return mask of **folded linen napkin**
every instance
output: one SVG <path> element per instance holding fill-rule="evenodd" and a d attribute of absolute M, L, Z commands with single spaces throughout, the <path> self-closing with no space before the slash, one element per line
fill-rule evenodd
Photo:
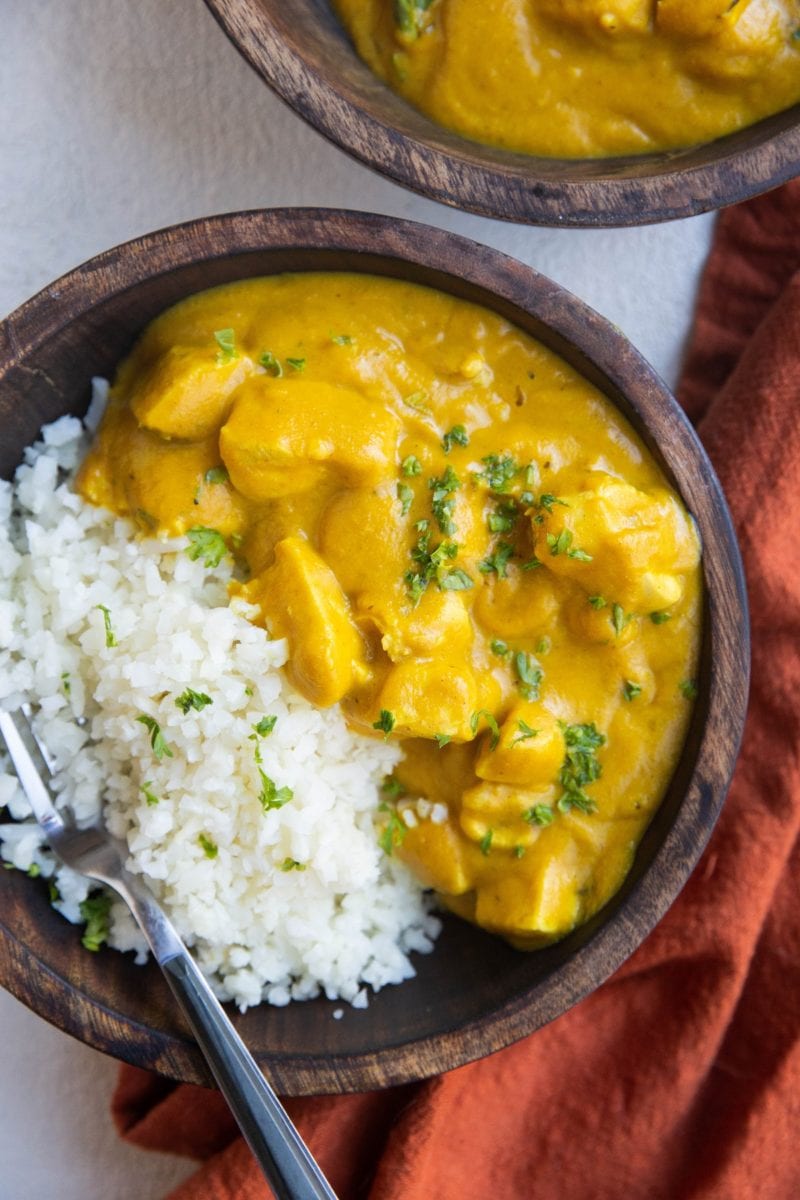
<path fill-rule="evenodd" d="M 800 908 L 798 890 L 800 807 L 800 282 L 800 186 L 800 181 L 721 215 L 703 283 L 680 395 L 702 438 L 728 495 L 744 557 L 752 605 L 753 685 L 742 753 L 728 801 L 706 852 L 680 898 L 636 954 L 600 989 L 555 1022 L 507 1050 L 433 1080 L 380 1093 L 287 1100 L 287 1108 L 342 1200 L 756 1200 L 784 1200 L 800 1194 L 800 1039 Z M 123 1065 L 113 1106 L 120 1133 L 136 1145 L 193 1155 L 205 1163 L 171 1200 L 259 1200 L 270 1195 L 219 1094 L 192 1086 L 179 1086 Z"/>

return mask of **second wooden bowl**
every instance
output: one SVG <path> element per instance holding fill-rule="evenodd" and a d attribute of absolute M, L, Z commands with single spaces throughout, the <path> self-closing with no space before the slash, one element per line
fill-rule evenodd
<path fill-rule="evenodd" d="M 633 868 L 620 892 L 593 920 L 548 949 L 526 954 L 454 918 L 448 918 L 434 954 L 416 957 L 417 978 L 373 996 L 366 1011 L 347 1008 L 341 1021 L 331 1019 L 337 1005 L 322 999 L 276 1008 L 263 1005 L 233 1019 L 276 1088 L 289 1095 L 359 1091 L 431 1076 L 504 1047 L 561 1014 L 600 984 L 632 953 L 672 903 L 697 862 L 721 807 L 735 760 L 745 712 L 749 661 L 746 604 L 740 558 L 723 496 L 703 449 L 665 386 L 621 333 L 559 286 L 498 252 L 437 229 L 365 214 L 292 209 L 224 215 L 165 230 L 102 254 L 48 287 L 0 325 L 0 475 L 9 477 L 44 422 L 87 409 L 92 375 L 110 376 L 150 319 L 190 293 L 236 279 L 287 271 L 338 270 L 375 273 L 432 286 L 492 309 L 562 355 L 615 403 L 638 431 L 697 520 L 704 546 L 705 616 L 698 697 L 686 744 L 668 792 L 639 848 Z M 206 1068 L 156 966 L 136 967 L 129 956 L 108 950 L 89 955 L 80 945 L 80 930 L 70 926 L 50 907 L 45 884 L 15 871 L 0 871 L 0 983 L 46 1019 L 98 1049 L 180 1080 L 208 1082 Z"/>

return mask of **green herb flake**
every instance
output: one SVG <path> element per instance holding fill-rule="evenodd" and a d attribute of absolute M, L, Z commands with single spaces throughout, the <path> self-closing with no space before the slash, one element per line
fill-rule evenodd
<path fill-rule="evenodd" d="M 601 595 L 593 595 L 588 598 L 588 602 L 591 607 L 596 610 L 600 610 L 607 606 L 607 600 Z"/>
<path fill-rule="evenodd" d="M 538 825 L 543 827 L 551 824 L 554 819 L 553 809 L 550 805 L 542 804 L 537 804 L 528 809 L 522 814 L 523 820 L 530 824 Z"/>
<path fill-rule="evenodd" d="M 402 783 L 395 775 L 391 774 L 385 778 L 381 786 L 382 792 L 391 797 L 396 799 L 406 795 L 406 788 Z"/>
<path fill-rule="evenodd" d="M 576 547 L 568 550 L 567 555 L 568 557 L 577 561 L 586 562 L 591 562 L 594 557 L 584 550 Z"/>
<path fill-rule="evenodd" d="M 435 733 L 434 738 L 440 750 L 453 741 L 451 735 L 442 733 Z"/>
<path fill-rule="evenodd" d="M 442 439 L 442 445 L 445 454 L 449 454 L 454 444 L 465 448 L 469 443 L 469 437 L 465 427 L 459 424 L 452 427 L 452 429 L 445 433 Z"/>
<path fill-rule="evenodd" d="M 554 505 L 558 505 L 564 507 L 569 507 L 569 504 L 551 493 L 544 493 L 539 497 L 538 506 L 545 509 L 548 513 L 552 513 Z"/>
<path fill-rule="evenodd" d="M 383 802 L 379 807 L 379 811 L 388 815 L 388 820 L 378 839 L 378 844 L 387 856 L 391 857 L 395 848 L 401 846 L 407 832 L 407 826 L 400 815 L 394 807 Z"/>
<path fill-rule="evenodd" d="M 271 351 L 265 351 L 260 355 L 259 360 L 260 365 L 265 368 L 266 373 L 275 378 L 281 378 L 283 375 L 283 369 L 281 363 Z"/>
<path fill-rule="evenodd" d="M 287 358 L 286 363 L 287 367 L 291 367 L 293 371 L 305 371 L 306 367 L 306 360 L 303 358 Z"/>
<path fill-rule="evenodd" d="M 515 553 L 513 544 L 500 542 L 489 556 L 478 564 L 479 571 L 484 574 L 496 573 L 499 579 L 507 579 L 507 569 L 508 563 Z"/>
<path fill-rule="evenodd" d="M 566 814 L 574 807 L 587 814 L 596 811 L 596 803 L 585 794 L 584 788 L 601 777 L 602 767 L 595 754 L 606 742 L 605 736 L 598 731 L 593 723 L 567 725 L 562 722 L 561 726 L 565 744 L 565 757 L 559 775 L 559 781 L 564 791 L 557 803 L 558 810 Z"/>
<path fill-rule="evenodd" d="M 390 710 L 381 709 L 378 721 L 374 722 L 372 727 L 377 730 L 383 732 L 385 742 L 389 738 L 395 726 L 396 722 L 394 714 Z"/>
<path fill-rule="evenodd" d="M 526 852 L 526 848 L 522 845 L 518 845 L 513 848 L 513 852 L 514 858 L 519 859 L 523 858 Z"/>
<path fill-rule="evenodd" d="M 612 607 L 611 622 L 616 636 L 620 635 L 630 620 L 630 616 L 626 616 L 622 607 L 619 603 L 614 603 Z"/>
<path fill-rule="evenodd" d="M 397 485 L 397 497 L 401 503 L 401 515 L 406 516 L 409 511 L 414 498 L 414 493 L 412 487 L 400 481 Z"/>
<path fill-rule="evenodd" d="M 487 517 L 487 526 L 491 533 L 506 533 L 512 531 L 519 515 L 519 511 L 514 499 L 500 503 L 495 511 Z"/>
<path fill-rule="evenodd" d="M 149 739 L 154 755 L 159 762 L 165 757 L 174 757 L 171 749 L 167 744 L 158 722 L 153 718 L 145 714 L 140 714 L 136 719 L 136 721 L 146 727 L 150 735 Z"/>
<path fill-rule="evenodd" d="M 671 619 L 671 613 L 664 611 L 656 611 L 650 613 L 650 619 L 653 624 L 658 626 L 665 623 Z"/>
<path fill-rule="evenodd" d="M 511 742 L 511 747 L 526 740 L 532 739 L 538 735 L 539 730 L 531 727 L 522 719 L 518 719 L 517 724 L 520 731 Z"/>
<path fill-rule="evenodd" d="M 220 465 L 211 468 L 206 471 L 204 475 L 204 482 L 209 485 L 218 485 L 227 482 L 229 475 L 225 467 Z"/>
<path fill-rule="evenodd" d="M 534 557 L 522 564 L 520 569 L 523 571 L 529 571 L 537 569 L 543 566 L 542 561 L 535 556 Z"/>
<path fill-rule="evenodd" d="M 425 27 L 425 14 L 432 5 L 433 0 L 394 0 L 394 18 L 399 31 L 409 40 L 415 40 Z"/>
<path fill-rule="evenodd" d="M 331 335 L 331 339 L 332 343 L 338 346 L 349 346 L 353 344 L 354 340 L 352 336 L 343 334 L 338 335 Z"/>
<path fill-rule="evenodd" d="M 552 643 L 550 637 L 545 634 L 539 641 L 536 646 L 536 654 L 548 654 L 552 647 Z"/>
<path fill-rule="evenodd" d="M 442 591 L 464 591 L 473 588 L 473 581 L 469 575 L 461 568 L 456 568 L 447 572 L 440 577 L 438 581 L 438 585 Z"/>
<path fill-rule="evenodd" d="M 490 648 L 491 652 L 499 657 L 504 657 L 508 655 L 509 651 L 507 643 L 499 639 L 493 639 L 490 644 Z"/>
<path fill-rule="evenodd" d="M 509 489 L 514 478 L 522 469 L 509 454 L 502 455 L 488 455 L 481 459 L 486 469 L 478 474 L 477 478 L 483 480 L 491 491 L 500 494 L 506 493 Z"/>
<path fill-rule="evenodd" d="M 189 558 L 193 561 L 201 559 L 206 567 L 210 569 L 216 568 L 228 552 L 228 548 L 224 538 L 217 530 L 199 526 L 191 529 L 186 533 L 189 543 L 185 551 Z"/>
<path fill-rule="evenodd" d="M 430 415 L 430 410 L 426 402 L 428 398 L 428 394 L 423 389 L 404 397 L 402 402 L 414 410 L 425 414 Z"/>
<path fill-rule="evenodd" d="M 293 798 L 293 790 L 287 786 L 278 788 L 274 781 L 259 766 L 258 770 L 261 781 L 261 788 L 258 798 L 264 812 L 280 808 Z"/>
<path fill-rule="evenodd" d="M 550 533 L 546 534 L 546 542 L 552 556 L 556 556 L 567 553 L 571 545 L 573 536 L 570 530 L 564 529 L 557 535 Z"/>
<path fill-rule="evenodd" d="M 623 695 L 626 701 L 632 701 L 642 693 L 642 686 L 630 680 L 625 680 L 623 684 Z"/>
<path fill-rule="evenodd" d="M 500 740 L 500 730 L 496 719 L 492 713 L 487 710 L 483 709 L 473 713 L 470 719 L 470 727 L 473 734 L 477 734 L 479 724 L 482 716 L 486 721 L 486 723 L 491 732 L 489 747 L 491 751 L 495 750 Z"/>
<path fill-rule="evenodd" d="M 412 477 L 419 476 L 422 472 L 422 465 L 418 458 L 414 455 L 410 455 L 405 458 L 401 464 L 401 470 L 403 475 L 407 477 Z"/>
<path fill-rule="evenodd" d="M 432 493 L 432 511 L 441 532 L 447 536 L 451 536 L 457 530 L 453 520 L 455 505 L 454 493 L 461 487 L 461 480 L 449 464 L 441 477 L 433 477 L 429 479 L 428 486 Z"/>
<path fill-rule="evenodd" d="M 112 627 L 110 610 L 104 605 L 99 604 L 94 607 L 102 612 L 105 631 L 105 643 L 107 648 L 112 648 L 117 646 L 117 641 L 116 636 Z"/>
<path fill-rule="evenodd" d="M 61 673 L 61 681 L 63 690 L 66 696 L 70 696 L 71 690 L 70 672 L 66 671 Z"/>
<path fill-rule="evenodd" d="M 86 923 L 81 942 L 84 948 L 92 952 L 97 952 L 108 939 L 110 924 L 111 897 L 104 893 L 89 897 L 81 902 L 79 910 L 81 918 Z"/>
<path fill-rule="evenodd" d="M 198 836 L 197 840 L 207 858 L 211 860 L 215 859 L 218 854 L 218 847 L 216 843 L 204 833 L 201 832 Z"/>
<path fill-rule="evenodd" d="M 539 700 L 540 686 L 543 676 L 543 672 L 533 656 L 523 651 L 518 651 L 514 657 L 514 665 L 518 680 L 518 688 L 523 697 L 529 701 Z"/>
<path fill-rule="evenodd" d="M 252 726 L 257 736 L 262 738 L 268 736 L 274 729 L 277 723 L 278 717 L 271 714 L 263 717 L 256 723 Z"/>
<path fill-rule="evenodd" d="M 29 867 L 26 872 L 29 878 L 38 878 L 41 874 L 41 868 L 37 863 L 33 862 Z"/>
<path fill-rule="evenodd" d="M 238 355 L 236 348 L 235 332 L 233 328 L 227 328 L 215 331 L 213 335 L 219 349 L 216 356 L 217 365 L 224 365 L 236 359 Z"/>
<path fill-rule="evenodd" d="M 175 699 L 175 704 L 185 716 L 192 709 L 199 711 L 214 703 L 212 698 L 206 694 L 201 692 L 197 692 L 188 686 L 183 693 Z"/>
<path fill-rule="evenodd" d="M 493 838 L 493 829 L 489 828 L 479 842 L 479 847 L 481 852 L 484 856 L 488 856 L 491 849 Z"/>
<path fill-rule="evenodd" d="M 679 686 L 679 690 L 682 696 L 687 699 L 692 700 L 696 698 L 698 693 L 697 683 L 693 680 L 687 679 L 680 682 Z"/>
<path fill-rule="evenodd" d="M 159 802 L 160 798 L 152 792 L 152 781 L 147 781 L 141 784 L 141 791 L 148 807 L 155 807 Z"/>
<path fill-rule="evenodd" d="M 293 871 L 304 871 L 307 869 L 307 865 L 297 860 L 287 856 L 280 865 L 280 871 L 287 873 Z"/>

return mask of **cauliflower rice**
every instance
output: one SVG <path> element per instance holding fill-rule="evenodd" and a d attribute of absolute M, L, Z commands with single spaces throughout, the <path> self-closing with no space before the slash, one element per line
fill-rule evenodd
<path fill-rule="evenodd" d="M 186 540 L 140 541 L 131 524 L 87 504 L 70 489 L 70 476 L 87 450 L 87 435 L 77 419 L 65 416 L 42 431 L 42 441 L 27 450 L 13 485 L 0 481 L 0 706 L 11 710 L 27 700 L 40 705 L 39 731 L 58 767 L 55 788 L 82 824 L 103 816 L 110 832 L 128 841 L 131 870 L 146 877 L 221 998 L 234 1000 L 242 1009 L 265 1000 L 280 1005 L 321 994 L 365 1007 L 368 992 L 413 976 L 410 951 L 429 952 L 440 927 L 428 897 L 403 866 L 380 849 L 380 783 L 400 759 L 396 746 L 349 731 L 338 708 L 317 710 L 288 684 L 281 671 L 287 646 L 247 620 L 246 607 L 228 603 L 229 562 L 212 571 L 185 555 Z M 6 758 L 0 758 L 0 832 L 0 852 L 8 864 L 52 879 L 55 907 L 74 924 L 82 921 L 81 904 L 96 885 L 53 861 Z M 112 901 L 107 942 L 144 962 L 147 948 L 124 903 Z M 211 699 L 198 709 L 175 704 L 188 688 Z M 268 798 L 284 788 L 291 789 L 292 799 L 270 808 Z M 167 749 L 154 753 L 152 722 L 157 722 Z M 271 731 L 260 735 L 255 728 L 266 717 L 277 718 Z"/>

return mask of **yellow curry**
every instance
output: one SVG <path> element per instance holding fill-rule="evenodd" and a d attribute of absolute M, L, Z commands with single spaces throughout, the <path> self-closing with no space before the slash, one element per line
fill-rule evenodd
<path fill-rule="evenodd" d="M 334 4 L 362 59 L 396 91 L 438 123 L 474 140 L 526 153 L 562 157 L 590 157 L 666 150 L 710 141 L 800 102 L 800 0 L 496 0 L 334 0 Z"/>
<path fill-rule="evenodd" d="M 680 754 L 694 693 L 701 601 L 699 547 L 694 525 L 636 435 L 607 399 L 553 353 L 495 314 L 441 293 L 394 280 L 332 273 L 280 276 L 237 283 L 191 297 L 154 321 L 119 370 L 106 413 L 78 481 L 84 498 L 136 520 L 145 535 L 188 536 L 190 553 L 212 566 L 230 552 L 239 568 L 232 590 L 248 616 L 288 642 L 290 680 L 316 706 L 340 704 L 353 728 L 402 743 L 403 761 L 384 787 L 382 845 L 403 860 L 453 911 L 527 946 L 559 938 L 599 908 L 619 887 Z"/>

